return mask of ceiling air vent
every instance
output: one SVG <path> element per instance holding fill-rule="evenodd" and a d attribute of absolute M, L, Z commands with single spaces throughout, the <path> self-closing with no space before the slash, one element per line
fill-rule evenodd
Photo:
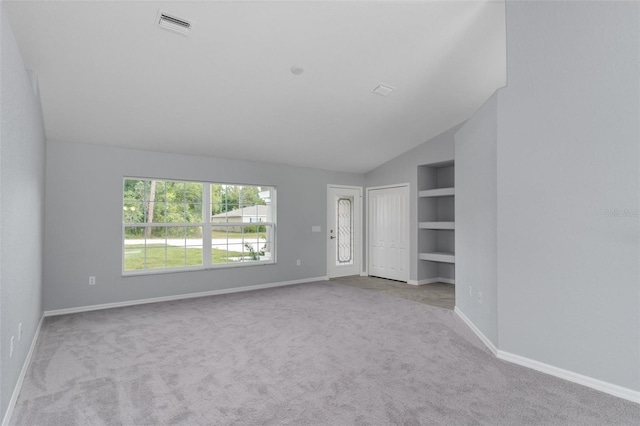
<path fill-rule="evenodd" d="M 158 27 L 187 36 L 188 36 L 192 28 L 192 23 L 186 20 L 175 15 L 171 15 L 159 10 L 156 21 Z"/>
<path fill-rule="evenodd" d="M 393 89 L 392 87 L 381 84 L 380 84 L 372 90 L 372 92 L 381 96 L 387 96 L 392 93 Z"/>

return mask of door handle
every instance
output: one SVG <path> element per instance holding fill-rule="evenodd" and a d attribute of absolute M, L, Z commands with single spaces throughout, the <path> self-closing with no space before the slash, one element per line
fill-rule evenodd
<path fill-rule="evenodd" d="M 332 235 L 331 234 L 330 239 L 335 239 L 336 237 Z"/>

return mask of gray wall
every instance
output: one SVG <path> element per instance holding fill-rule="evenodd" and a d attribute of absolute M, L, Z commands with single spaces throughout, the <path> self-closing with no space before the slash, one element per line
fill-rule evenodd
<path fill-rule="evenodd" d="M 5 15 L 4 6 L 0 5 L 0 197 L 0 381 L 1 419 L 5 414 L 10 400 L 42 314 L 42 273 L 44 174 L 45 143 L 40 103 L 33 89 Z M 9 344 L 11 336 L 15 336 L 14 355 L 9 359 Z M 21 321 L 23 326 L 22 340 L 18 341 L 18 325 Z"/>
<path fill-rule="evenodd" d="M 456 306 L 494 345 L 498 347 L 497 290 L 497 108 L 497 95 L 493 95 L 473 117 L 469 119 L 455 135 L 455 205 L 456 291 Z M 482 304 L 478 298 L 480 292 L 482 296 Z"/>
<path fill-rule="evenodd" d="M 508 87 L 498 94 L 498 339 L 502 350 L 635 390 L 640 390 L 640 223 L 637 213 L 640 206 L 639 165 L 640 69 L 640 2 L 507 2 Z"/>
<path fill-rule="evenodd" d="M 508 86 L 498 91 L 473 117 L 463 124 L 366 174 L 366 186 L 410 182 L 412 186 L 411 226 L 412 252 L 416 253 L 416 165 L 452 159 L 451 140 L 455 134 L 456 188 L 456 305 L 498 349 L 630 389 L 640 390 L 640 142 L 640 3 L 621 2 L 507 2 Z M 419 264 L 412 253 L 411 278 L 420 279 Z M 478 291 L 483 292 L 483 304 L 478 303 Z M 469 297 L 469 285 L 473 285 L 473 295 Z"/>
<path fill-rule="evenodd" d="M 418 249 L 418 218 L 417 214 L 418 196 L 418 188 L 417 183 L 418 175 L 417 166 L 427 164 L 454 160 L 454 135 L 460 125 L 458 125 L 397 157 L 372 170 L 365 175 L 365 187 L 371 187 L 405 183 L 410 183 L 410 279 L 415 281 L 425 278 L 428 272 L 424 261 L 420 264 L 417 257 Z M 366 246 L 364 256 L 366 265 Z"/>
<path fill-rule="evenodd" d="M 261 163 L 140 151 L 48 140 L 47 157 L 46 231 L 45 244 L 46 251 L 44 301 L 45 311 L 166 296 L 326 276 L 326 193 L 328 184 L 338 184 L 363 186 L 363 175 L 331 172 Z M 277 186 L 277 264 L 213 270 L 123 277 L 121 273 L 122 263 L 122 176 L 136 176 L 224 182 L 267 184 Z M 322 233 L 311 233 L 312 225 L 322 225 Z M 96 286 L 88 286 L 88 276 L 96 276 Z M 301 266 L 296 266 L 296 259 L 301 259 Z"/>

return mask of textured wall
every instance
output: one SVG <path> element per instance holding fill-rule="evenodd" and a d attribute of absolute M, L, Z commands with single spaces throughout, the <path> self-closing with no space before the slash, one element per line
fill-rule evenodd
<path fill-rule="evenodd" d="M 48 140 L 47 161 L 45 292 L 44 297 L 45 310 L 52 310 L 126 301 L 326 276 L 326 193 L 328 184 L 363 186 L 363 175 L 341 173 L 260 163 L 140 151 Z M 124 176 L 132 176 L 273 185 L 277 186 L 277 264 L 212 270 L 122 277 L 122 188 Z M 311 233 L 312 225 L 322 225 L 322 233 Z M 88 286 L 88 276 L 96 276 L 97 285 Z M 296 259 L 301 259 L 302 266 L 296 266 Z"/>
<path fill-rule="evenodd" d="M 25 69 L 2 5 L 0 5 L 0 67 L 0 286 L 0 344 L 1 412 L 3 418 L 42 314 L 42 261 L 45 142 L 40 103 Z M 9 358 L 9 343 L 13 335 L 15 347 L 13 357 Z M 22 321 L 22 339 L 18 342 L 18 325 Z"/>
<path fill-rule="evenodd" d="M 571 371 L 635 390 L 640 390 L 640 221 L 637 213 L 640 206 L 640 119 L 640 2 L 507 2 L 508 84 L 498 95 L 498 312 L 500 349 Z"/>

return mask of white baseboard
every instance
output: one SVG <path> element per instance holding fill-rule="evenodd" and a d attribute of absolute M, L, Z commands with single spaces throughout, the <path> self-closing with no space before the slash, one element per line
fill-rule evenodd
<path fill-rule="evenodd" d="M 127 301 L 103 304 L 53 310 L 43 312 L 45 317 L 92 311 L 145 304 L 186 299 L 241 292 L 257 290 L 298 284 L 328 280 L 328 276 L 323 276 L 296 280 L 247 286 L 242 287 L 214 290 L 204 292 L 190 293 L 177 295 Z"/>
<path fill-rule="evenodd" d="M 627 400 L 640 404 L 640 392 L 613 384 L 597 379 L 566 370 L 521 356 L 500 350 L 498 350 L 496 355 L 500 359 L 529 368 L 566 380 Z"/>
<path fill-rule="evenodd" d="M 361 271 L 360 276 L 365 277 L 369 276 L 367 272 L 362 272 Z"/>
<path fill-rule="evenodd" d="M 480 339 L 491 352 L 495 355 L 497 355 L 498 351 L 497 347 L 476 327 L 474 323 L 469 320 L 460 309 L 456 306 L 454 309 L 454 311 Z"/>
<path fill-rule="evenodd" d="M 640 404 L 640 392 L 596 379 L 524 357 L 497 349 L 496 347 L 456 306 L 454 311 L 471 329 L 497 358 L 510 362 L 575 383 L 592 388 L 611 395 Z"/>
<path fill-rule="evenodd" d="M 455 284 L 455 280 L 454 279 L 439 277 L 434 277 L 436 278 L 432 278 L 421 280 L 408 280 L 407 283 L 411 285 L 418 285 L 416 286 L 431 284 L 436 283 L 440 283 Z"/>
<path fill-rule="evenodd" d="M 2 426 L 8 426 L 16 404 L 29 366 L 31 361 L 44 319 L 44 315 L 42 315 L 39 322 L 26 357 L 10 400 L 2 422 Z"/>

